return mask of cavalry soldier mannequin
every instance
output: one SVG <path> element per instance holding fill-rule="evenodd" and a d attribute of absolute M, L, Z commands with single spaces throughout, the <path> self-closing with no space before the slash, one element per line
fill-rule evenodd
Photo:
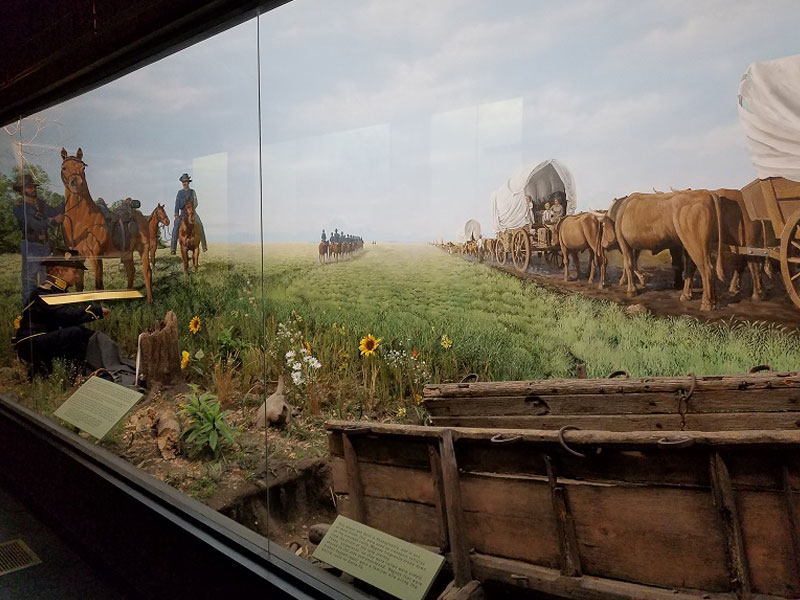
<path fill-rule="evenodd" d="M 32 292 L 29 304 L 23 310 L 20 325 L 13 343 L 17 354 L 29 367 L 31 375 L 51 373 L 53 359 L 58 358 L 81 365 L 85 362 L 89 339 L 98 332 L 84 328 L 82 324 L 101 319 L 111 312 L 97 302 L 75 304 L 49 305 L 42 299 L 46 296 L 67 293 L 68 288 L 78 280 L 80 271 L 86 270 L 83 260 L 75 250 L 55 250 L 52 255 L 41 262 L 47 269 L 47 279 Z"/>
<path fill-rule="evenodd" d="M 64 222 L 64 204 L 54 207 L 49 206 L 37 196 L 37 184 L 30 175 L 26 175 L 13 185 L 13 189 L 22 194 L 23 200 L 14 204 L 13 213 L 22 232 L 21 252 L 22 256 L 22 305 L 25 306 L 29 301 L 29 297 L 37 286 L 45 281 L 46 275 L 45 269 L 40 261 L 50 255 L 50 248 L 47 241 L 47 234 L 49 227 Z"/>
<path fill-rule="evenodd" d="M 171 254 L 175 256 L 178 239 L 178 233 L 180 226 L 185 214 L 185 207 L 187 200 L 191 200 L 193 207 L 196 209 L 198 202 L 195 190 L 190 188 L 189 184 L 192 180 L 186 172 L 179 177 L 182 184 L 182 189 L 177 192 L 174 213 L 174 225 L 171 244 Z M 197 237 L 201 242 L 204 252 L 207 252 L 207 244 L 204 229 L 197 212 L 195 212 L 195 226 L 197 229 Z"/>

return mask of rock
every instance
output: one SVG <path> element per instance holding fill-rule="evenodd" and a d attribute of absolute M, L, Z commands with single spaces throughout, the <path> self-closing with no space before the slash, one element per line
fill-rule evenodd
<path fill-rule="evenodd" d="M 263 428 L 267 425 L 279 427 L 284 426 L 288 421 L 291 415 L 292 410 L 285 400 L 285 386 L 283 376 L 279 376 L 278 386 L 275 392 L 259 408 L 256 422 L 257 428 Z"/>
<path fill-rule="evenodd" d="M 633 304 L 626 307 L 625 310 L 626 314 L 630 316 L 640 315 L 644 315 L 649 314 L 649 310 L 645 306 L 641 304 Z"/>
<path fill-rule="evenodd" d="M 323 538 L 327 533 L 330 528 L 330 524 L 315 524 L 309 528 L 308 535 L 309 542 L 313 544 L 317 545 L 321 542 Z"/>

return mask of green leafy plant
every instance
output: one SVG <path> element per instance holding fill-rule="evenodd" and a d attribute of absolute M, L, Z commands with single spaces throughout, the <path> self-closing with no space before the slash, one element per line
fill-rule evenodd
<path fill-rule="evenodd" d="M 185 442 L 195 454 L 210 450 L 216 460 L 221 455 L 223 442 L 227 441 L 233 445 L 235 432 L 225 421 L 229 411 L 222 411 L 216 395 L 210 392 L 199 393 L 199 389 L 196 385 L 192 387 L 193 391 L 189 396 L 188 400 L 182 408 L 181 414 L 189 421 L 182 435 Z"/>

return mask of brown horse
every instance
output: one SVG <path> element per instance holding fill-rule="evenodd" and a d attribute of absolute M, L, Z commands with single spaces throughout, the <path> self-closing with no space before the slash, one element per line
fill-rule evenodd
<path fill-rule="evenodd" d="M 139 234 L 134 240 L 134 244 L 133 249 L 139 253 L 144 261 L 144 256 L 148 256 L 151 270 L 155 264 L 155 260 L 158 243 L 158 226 L 161 225 L 168 227 L 170 222 L 163 204 L 158 204 L 149 217 L 145 217 L 141 212 L 135 210 Z"/>
<path fill-rule="evenodd" d="M 198 271 L 199 257 L 199 252 L 198 241 L 195 234 L 195 210 L 190 200 L 185 205 L 185 215 L 180 225 L 178 233 L 181 250 L 181 254 L 186 275 L 189 276 L 189 251 L 192 251 L 192 260 L 195 273 Z"/>
<path fill-rule="evenodd" d="M 65 202 L 63 227 L 65 242 L 68 247 L 77 249 L 89 262 L 95 274 L 95 288 L 99 290 L 104 289 L 103 280 L 103 258 L 120 258 L 126 272 L 128 289 L 133 289 L 135 270 L 133 259 L 133 250 L 137 248 L 142 258 L 142 267 L 148 302 L 152 302 L 151 273 L 149 262 L 143 253 L 145 248 L 140 249 L 136 247 L 136 241 L 132 240 L 130 248 L 118 249 L 114 246 L 103 214 L 92 199 L 85 176 L 85 164 L 82 159 L 82 148 L 78 149 L 75 156 L 70 156 L 63 147 L 61 153 L 62 160 L 61 177 L 65 187 Z M 83 270 L 76 286 L 77 291 L 84 291 Z M 145 246 L 149 252 L 149 242 Z"/>
<path fill-rule="evenodd" d="M 327 257 L 329 248 L 328 242 L 320 242 L 318 247 L 319 259 L 319 263 L 323 264 L 327 261 Z"/>

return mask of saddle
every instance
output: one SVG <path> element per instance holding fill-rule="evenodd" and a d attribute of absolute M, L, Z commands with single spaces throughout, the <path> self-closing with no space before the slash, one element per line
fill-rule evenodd
<path fill-rule="evenodd" d="M 127 198 L 116 203 L 113 210 L 101 204 L 98 205 L 106 221 L 106 225 L 114 246 L 120 250 L 126 250 L 130 249 L 132 240 L 139 232 L 138 224 L 136 218 L 136 209 L 141 208 L 141 202 L 135 199 Z"/>

